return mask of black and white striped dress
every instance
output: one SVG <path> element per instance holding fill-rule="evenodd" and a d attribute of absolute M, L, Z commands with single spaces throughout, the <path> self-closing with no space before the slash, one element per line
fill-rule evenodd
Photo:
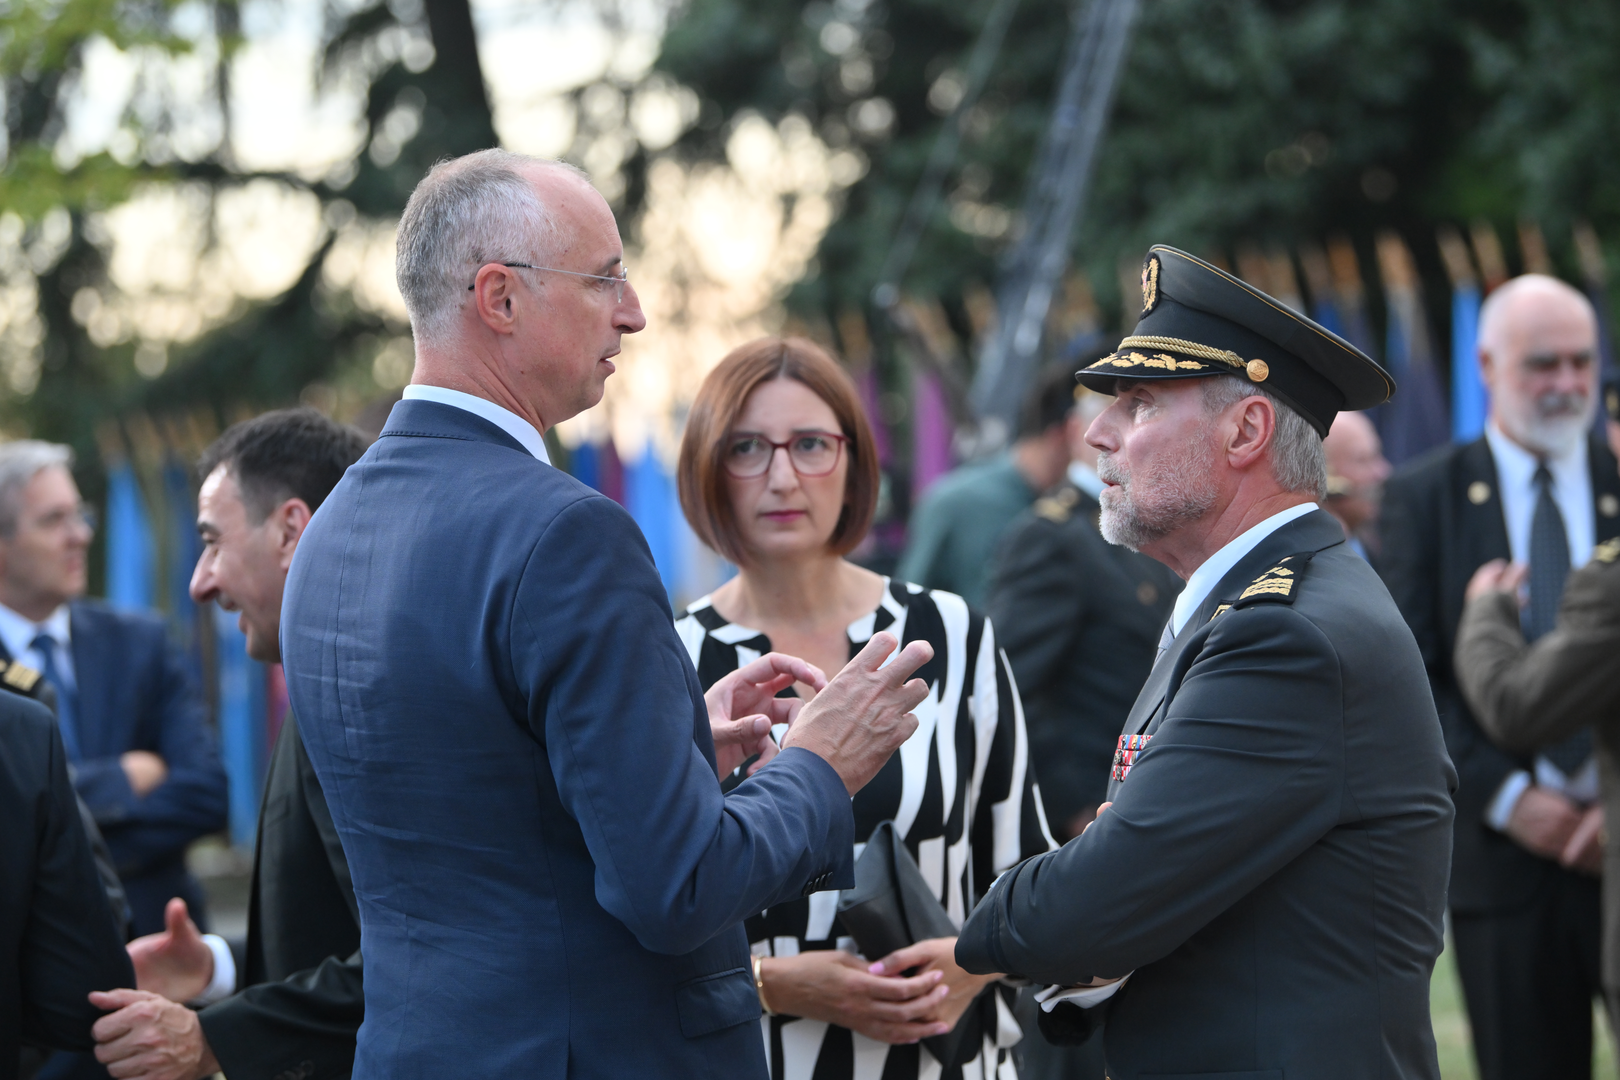
<path fill-rule="evenodd" d="M 991 624 L 956 595 L 886 580 L 880 606 L 847 628 L 851 657 L 877 632 L 887 630 L 903 641 L 927 640 L 935 655 L 917 674 L 931 686 L 930 696 L 916 711 L 920 727 L 869 784 L 853 797 L 857 854 L 877 824 L 891 819 L 949 914 L 958 926 L 998 874 L 1020 861 L 1056 846 L 1048 830 L 1028 750 L 1023 714 L 1006 657 L 996 645 Z M 1021 1035 L 1011 1011 L 1013 990 L 1001 987 L 982 1001 L 985 1041 L 981 1055 L 949 1076 L 921 1045 L 892 1046 L 822 1021 L 777 1016 L 761 1018 L 773 1080 L 954 1080 L 1015 1080 L 1010 1050 Z M 746 923 L 755 956 L 788 956 L 809 950 L 839 948 L 857 951 L 836 920 L 837 891 L 825 891 L 763 912 Z M 706 689 L 727 673 L 771 650 L 769 639 L 756 630 L 727 622 L 705 597 L 691 604 L 676 624 Z"/>

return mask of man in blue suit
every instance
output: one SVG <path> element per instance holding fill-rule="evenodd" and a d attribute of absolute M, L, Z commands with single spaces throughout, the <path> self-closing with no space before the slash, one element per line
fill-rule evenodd
<path fill-rule="evenodd" d="M 831 682 L 801 660 L 767 655 L 704 694 L 673 628 L 668 600 L 642 535 L 622 508 L 548 465 L 541 432 L 599 401 L 622 337 L 646 323 L 625 274 L 614 216 L 583 175 L 568 167 L 488 150 L 437 166 L 415 190 L 399 225 L 397 268 L 417 344 L 414 380 L 373 447 L 351 468 L 310 523 L 290 568 L 280 631 L 290 697 L 348 858 L 361 915 L 366 1000 L 355 1078 L 765 1076 L 758 995 L 742 919 L 810 891 L 853 884 L 851 793 L 865 785 L 916 725 L 909 711 L 927 691 L 911 674 L 931 653 L 921 642 L 892 657 L 896 639 L 884 633 Z M 768 763 L 727 796 L 717 781 L 756 749 Z M 797 677 L 823 689 L 804 709 L 774 695 Z M 769 724 L 793 719 L 779 754 L 769 743 Z"/>
<path fill-rule="evenodd" d="M 226 826 L 227 783 L 197 690 L 159 618 L 120 611 L 83 598 L 91 526 L 70 471 L 72 455 L 68 447 L 25 439 L 0 446 L 0 658 L 19 661 L 42 672 L 55 689 L 59 722 L 76 789 L 104 834 L 129 898 L 136 935 L 162 931 L 166 902 L 179 895 L 203 919 L 201 888 L 186 870 L 183 856 L 190 841 Z"/>

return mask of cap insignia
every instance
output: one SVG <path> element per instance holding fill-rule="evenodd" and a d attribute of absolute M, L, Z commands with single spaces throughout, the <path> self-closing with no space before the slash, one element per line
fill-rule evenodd
<path fill-rule="evenodd" d="M 1620 559 L 1620 537 L 1616 537 L 1596 546 L 1593 551 L 1593 560 L 1600 563 L 1611 564 Z"/>
<path fill-rule="evenodd" d="M 1269 365 L 1262 359 L 1253 359 L 1248 362 L 1245 368 L 1248 378 L 1253 382 L 1257 383 L 1264 382 L 1268 377 L 1270 372 Z"/>
<path fill-rule="evenodd" d="M 1489 484 L 1483 481 L 1474 481 L 1468 487 L 1466 493 L 1468 500 L 1475 506 L 1483 505 L 1490 500 L 1492 492 Z"/>
<path fill-rule="evenodd" d="M 1159 287 L 1160 261 L 1157 255 L 1150 254 L 1144 264 L 1141 276 L 1142 295 L 1143 301 L 1141 316 L 1145 316 L 1153 311 L 1159 301 Z"/>

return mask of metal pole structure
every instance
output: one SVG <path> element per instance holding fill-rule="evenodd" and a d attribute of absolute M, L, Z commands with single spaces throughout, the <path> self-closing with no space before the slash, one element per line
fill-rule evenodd
<path fill-rule="evenodd" d="M 997 296 L 998 326 L 982 354 L 973 386 L 973 402 L 981 422 L 981 444 L 988 449 L 1009 442 L 1024 394 L 1036 366 L 1046 319 L 1056 287 L 1068 263 L 1071 234 L 1089 184 L 1096 153 L 1112 101 L 1138 7 L 1138 0 L 1091 0 L 1074 21 L 1058 96 L 1025 204 L 1023 233 L 1003 264 L 1003 279 Z"/>

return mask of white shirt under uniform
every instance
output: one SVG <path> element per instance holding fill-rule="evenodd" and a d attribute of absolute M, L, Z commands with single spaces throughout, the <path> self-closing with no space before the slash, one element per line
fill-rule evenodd
<path fill-rule="evenodd" d="M 1523 564 L 1529 563 L 1531 527 L 1538 495 L 1533 478 L 1542 461 L 1502 433 L 1493 419 L 1486 427 L 1485 436 L 1496 466 L 1502 509 L 1512 561 Z M 1596 530 L 1587 439 L 1582 437 L 1567 454 L 1544 461 L 1552 478 L 1552 494 L 1563 520 L 1569 547 L 1571 571 L 1589 562 L 1595 544 Z M 1600 793 L 1596 756 L 1590 758 L 1570 777 L 1544 756 L 1536 756 L 1533 773 L 1517 769 L 1505 779 L 1486 808 L 1486 824 L 1503 832 L 1519 799 L 1532 783 L 1559 793 L 1582 805 L 1593 803 Z"/>

